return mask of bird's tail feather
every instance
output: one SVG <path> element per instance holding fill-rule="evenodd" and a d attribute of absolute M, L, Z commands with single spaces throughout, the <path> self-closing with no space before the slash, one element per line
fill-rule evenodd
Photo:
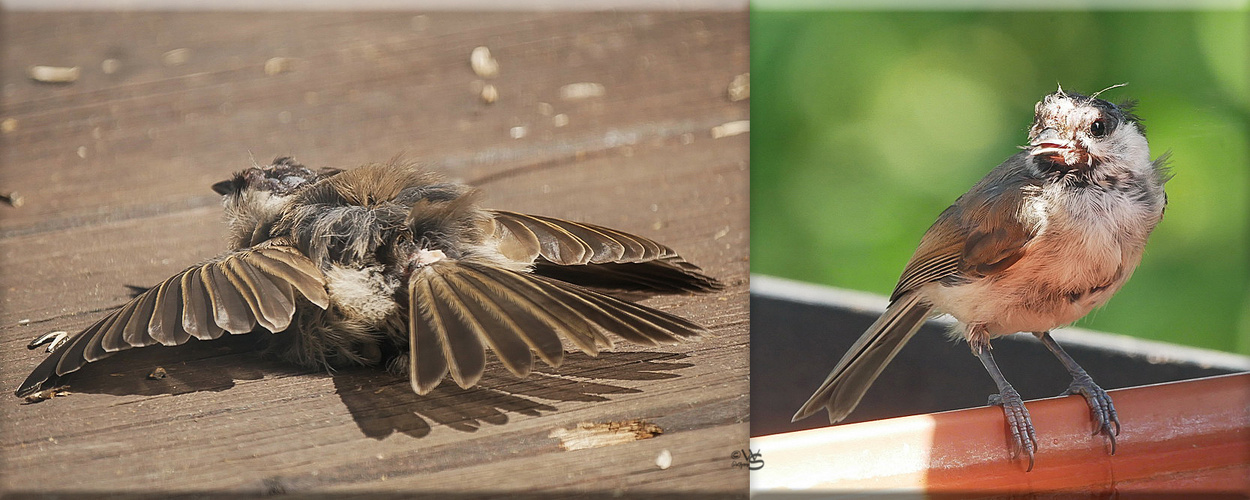
<path fill-rule="evenodd" d="M 868 329 L 845 354 L 820 387 L 798 411 L 791 421 L 797 421 L 813 414 L 823 408 L 827 409 L 831 424 L 841 421 L 855 408 L 869 387 L 885 367 L 925 321 L 932 307 L 915 293 L 907 293 L 891 303 L 884 314 L 875 322 Z"/>

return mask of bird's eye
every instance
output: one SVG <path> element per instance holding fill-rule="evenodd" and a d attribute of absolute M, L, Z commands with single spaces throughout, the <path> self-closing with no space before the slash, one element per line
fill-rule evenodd
<path fill-rule="evenodd" d="M 1104 120 L 1098 119 L 1091 124 L 1089 129 L 1092 136 L 1096 138 L 1100 138 L 1106 135 L 1107 129 Z"/>

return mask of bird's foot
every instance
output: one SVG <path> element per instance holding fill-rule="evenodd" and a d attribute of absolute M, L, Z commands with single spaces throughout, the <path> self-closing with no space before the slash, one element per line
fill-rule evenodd
<path fill-rule="evenodd" d="M 1029 464 L 1027 471 L 1031 471 L 1034 465 L 1034 455 L 1037 448 L 1037 441 L 1034 429 L 1028 412 L 1024 405 L 1023 400 L 1015 389 L 1011 387 L 1006 387 L 998 394 L 990 395 L 989 404 L 1002 406 L 1014 444 L 1013 455 L 1016 449 L 1023 451 L 1028 456 Z"/>
<path fill-rule="evenodd" d="M 1097 426 L 1093 434 L 1103 434 L 1110 440 L 1111 448 L 1110 454 L 1114 456 L 1116 449 L 1116 437 L 1120 431 L 1120 423 L 1112 401 L 1108 394 L 1087 375 L 1081 374 L 1074 378 L 1071 384 L 1063 394 L 1068 395 L 1078 394 L 1084 397 L 1090 409 L 1092 418 Z"/>

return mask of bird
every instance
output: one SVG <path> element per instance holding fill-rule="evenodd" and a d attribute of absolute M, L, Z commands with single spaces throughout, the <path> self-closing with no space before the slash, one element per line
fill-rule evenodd
<path fill-rule="evenodd" d="M 999 389 L 989 403 L 1002 406 L 1013 449 L 1027 455 L 1031 472 L 1038 441 L 1030 416 L 1018 392 L 1004 378 L 991 353 L 991 338 L 1028 331 L 1056 356 L 1074 380 L 1063 394 L 1080 394 L 1088 403 L 1096 431 L 1110 441 L 1110 453 L 1114 455 L 1120 422 L 1111 398 L 1051 337 L 1050 330 L 1073 323 L 1109 300 L 1126 282 L 1140 262 L 1148 237 L 1163 217 L 1167 201 L 1164 185 L 1171 176 L 1167 152 L 1152 161 L 1141 119 L 1133 113 L 1134 100 L 1115 104 L 1097 97 L 1117 85 L 1091 95 L 1065 91 L 1060 87 L 1036 103 L 1026 146 L 991 171 L 939 215 L 921 239 L 890 296 L 887 309 L 850 348 L 792 420 L 796 422 L 826 408 L 831 424 L 841 421 L 853 411 L 874 380 L 927 319 L 947 313 L 958 321 L 949 335 L 966 341 Z"/>
<path fill-rule="evenodd" d="M 265 331 L 266 352 L 300 366 L 324 369 L 355 365 L 378 367 L 408 378 L 415 394 L 426 395 L 448 376 L 461 388 L 474 387 L 484 373 L 488 348 L 509 372 L 524 378 L 538 359 L 555 368 L 562 364 L 566 342 L 591 355 L 613 346 L 613 336 L 647 347 L 701 337 L 708 330 L 692 321 L 621 298 L 626 294 L 711 293 L 724 286 L 670 248 L 651 239 L 602 226 L 478 206 L 479 190 L 400 158 L 349 168 L 309 168 L 290 157 L 279 157 L 268 166 L 250 166 L 211 187 L 222 197 L 230 249 L 219 256 L 189 267 L 145 291 L 73 336 L 35 339 L 30 348 L 55 339 L 54 349 L 15 391 L 19 397 L 54 387 L 68 374 L 119 351 L 158 344 L 169 345 Z"/>

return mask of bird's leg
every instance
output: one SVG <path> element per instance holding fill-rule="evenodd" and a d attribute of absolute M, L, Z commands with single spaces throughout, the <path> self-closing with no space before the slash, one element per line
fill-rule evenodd
<path fill-rule="evenodd" d="M 1027 471 L 1031 471 L 1034 465 L 1034 453 L 1037 447 L 1036 435 L 1027 410 L 1020 395 L 1006 380 L 997 366 L 991 354 L 988 339 L 982 327 L 973 325 L 969 335 L 969 340 L 972 351 L 976 354 L 999 389 L 999 393 L 990 397 L 989 404 L 1002 406 L 1014 444 L 1028 456 L 1029 464 Z"/>
<path fill-rule="evenodd" d="M 1109 438 L 1111 446 L 1110 454 L 1114 455 L 1116 450 L 1116 437 L 1121 429 L 1117 414 L 1111 399 L 1104 389 L 1098 386 L 1086 372 L 1055 341 L 1048 332 L 1035 332 L 1034 334 L 1061 362 L 1074 379 L 1064 395 L 1081 394 L 1086 400 L 1092 415 L 1098 426 L 1094 433 L 1101 433 Z"/>

